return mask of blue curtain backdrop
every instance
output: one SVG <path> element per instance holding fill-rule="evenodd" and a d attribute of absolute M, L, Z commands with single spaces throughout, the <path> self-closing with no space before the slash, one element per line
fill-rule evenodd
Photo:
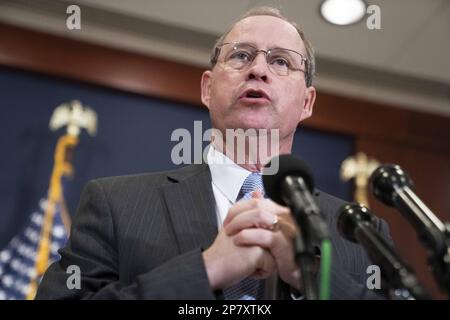
<path fill-rule="evenodd" d="M 96 137 L 90 137 L 83 131 L 74 158 L 75 176 L 66 189 L 67 204 L 71 214 L 75 213 L 82 187 L 91 179 L 99 177 L 165 170 L 176 167 L 171 160 L 171 149 L 178 143 L 170 141 L 172 131 L 178 128 L 185 128 L 193 132 L 194 120 L 202 120 L 204 130 L 210 127 L 209 117 L 206 109 L 138 95 L 86 84 L 4 67 L 0 67 L 0 250 L 14 236 L 31 213 L 37 209 L 39 199 L 45 196 L 53 163 L 53 152 L 58 137 L 64 133 L 62 128 L 55 133 L 48 130 L 48 124 L 54 108 L 62 103 L 77 99 L 96 110 L 98 117 L 98 133 Z M 339 181 L 339 167 L 341 162 L 354 151 L 352 138 L 308 129 L 301 129 L 297 133 L 293 152 L 301 156 L 312 168 L 318 188 L 339 197 L 350 200 L 350 186 Z"/>

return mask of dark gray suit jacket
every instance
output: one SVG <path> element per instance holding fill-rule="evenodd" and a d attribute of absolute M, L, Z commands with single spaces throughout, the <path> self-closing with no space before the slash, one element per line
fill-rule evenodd
<path fill-rule="evenodd" d="M 189 166 L 168 172 L 98 179 L 89 182 L 82 194 L 67 246 L 60 250 L 61 260 L 52 264 L 44 276 L 37 293 L 36 299 L 216 299 L 219 295 L 210 288 L 201 252 L 210 246 L 218 233 L 214 199 L 209 168 L 206 164 Z M 374 299 L 379 297 L 365 288 L 367 267 L 370 263 L 362 248 L 339 237 L 336 227 L 336 211 L 344 202 L 323 192 L 316 192 L 316 199 L 330 227 L 333 247 L 332 288 L 332 299 Z M 70 265 L 77 265 L 81 271 L 81 288 L 69 290 L 66 284 L 74 280 L 66 270 Z M 381 221 L 378 228 L 388 238 L 387 225 Z"/>

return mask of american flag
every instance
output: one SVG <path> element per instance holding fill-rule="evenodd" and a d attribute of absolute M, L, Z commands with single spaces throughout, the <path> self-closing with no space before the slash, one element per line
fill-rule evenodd
<path fill-rule="evenodd" d="M 47 199 L 42 199 L 39 203 L 39 210 L 32 213 L 20 233 L 16 235 L 0 253 L 0 300 L 10 300 L 25 299 L 30 296 L 31 284 L 35 279 L 39 283 L 41 279 L 36 279 L 37 276 L 36 263 L 41 235 L 47 203 Z M 53 220 L 51 235 L 49 263 L 60 259 L 58 249 L 64 246 L 67 240 L 67 233 L 62 220 L 61 211 L 61 205 L 57 204 Z"/>

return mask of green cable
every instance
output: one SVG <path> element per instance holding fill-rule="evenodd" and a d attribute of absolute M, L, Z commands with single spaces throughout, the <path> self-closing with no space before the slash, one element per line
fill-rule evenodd
<path fill-rule="evenodd" d="M 320 280 L 320 291 L 319 300 L 328 300 L 330 297 L 330 289 L 331 267 L 331 253 L 332 249 L 330 240 L 323 240 L 321 247 L 321 262 L 320 275 L 321 273 Z"/>

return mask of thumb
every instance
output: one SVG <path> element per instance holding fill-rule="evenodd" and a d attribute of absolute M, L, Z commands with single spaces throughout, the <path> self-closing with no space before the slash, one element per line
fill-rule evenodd
<path fill-rule="evenodd" d="M 252 197 L 252 198 L 257 199 L 263 199 L 263 195 L 262 191 L 258 190 L 256 190 L 251 193 Z"/>

